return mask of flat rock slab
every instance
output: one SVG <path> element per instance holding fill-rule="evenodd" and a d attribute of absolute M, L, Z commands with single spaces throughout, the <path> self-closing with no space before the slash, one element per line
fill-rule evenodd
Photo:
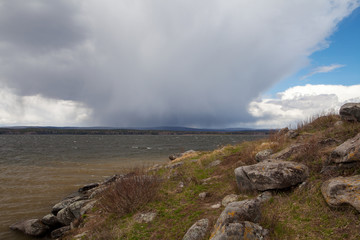
<path fill-rule="evenodd" d="M 235 169 L 235 174 L 238 187 L 240 191 L 250 191 L 255 190 L 262 191 L 280 189 L 288 188 L 295 185 L 301 183 L 307 179 L 308 175 L 308 168 L 303 164 L 288 161 L 278 160 L 274 160 L 270 159 L 253 165 L 245 166 L 240 167 Z"/>
<path fill-rule="evenodd" d="M 330 156 L 330 162 L 333 163 L 346 163 L 360 161 L 360 133 L 355 136 L 355 137 L 348 140 L 334 149 Z"/>
<path fill-rule="evenodd" d="M 307 145 L 301 144 L 294 144 L 280 151 L 269 156 L 269 159 L 278 159 L 283 160 L 288 158 L 293 154 L 304 148 Z"/>
<path fill-rule="evenodd" d="M 331 206 L 335 207 L 336 206 L 340 206 L 345 204 L 349 204 L 355 208 L 360 212 L 360 175 L 356 175 L 349 177 L 338 177 L 331 179 L 327 181 L 322 184 L 321 191 L 324 197 L 326 202 Z"/>

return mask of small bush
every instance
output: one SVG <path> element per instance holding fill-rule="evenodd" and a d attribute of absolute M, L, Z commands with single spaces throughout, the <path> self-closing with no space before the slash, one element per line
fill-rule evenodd
<path fill-rule="evenodd" d="M 119 179 L 111 185 L 103 195 L 100 201 L 100 205 L 103 210 L 110 213 L 115 213 L 121 216 L 134 212 L 153 200 L 158 196 L 160 181 L 158 177 L 144 174 L 144 172 L 140 170 L 137 170 L 129 174 L 124 177 Z"/>

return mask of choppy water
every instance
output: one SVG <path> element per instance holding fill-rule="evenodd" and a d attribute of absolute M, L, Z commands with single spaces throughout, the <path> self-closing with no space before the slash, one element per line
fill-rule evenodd
<path fill-rule="evenodd" d="M 161 162 L 168 162 L 168 154 L 190 150 L 212 150 L 222 145 L 239 143 L 245 140 L 250 140 L 260 137 L 237 135 L 197 135 L 175 136 L 138 136 L 121 136 L 73 135 L 0 135 L 0 240 L 15 239 L 22 240 L 31 238 L 10 231 L 8 227 L 15 222 L 23 219 L 40 218 L 50 212 L 52 206 L 68 194 L 75 191 L 81 186 L 85 184 L 102 180 L 128 167 L 143 166 Z"/>

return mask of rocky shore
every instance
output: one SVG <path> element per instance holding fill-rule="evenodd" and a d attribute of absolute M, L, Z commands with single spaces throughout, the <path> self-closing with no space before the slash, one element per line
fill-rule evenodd
<path fill-rule="evenodd" d="M 174 154 L 169 157 L 172 161 L 168 164 L 154 166 L 146 171 L 150 176 L 161 180 L 161 197 L 113 220 L 111 224 L 106 222 L 113 215 L 104 213 L 99 204 L 104 192 L 124 179 L 133 178 L 134 174 L 116 175 L 103 182 L 86 185 L 54 206 L 49 214 L 40 219 L 32 219 L 14 224 L 10 228 L 34 237 L 50 237 L 54 239 L 102 239 L 129 239 L 172 239 L 195 240 L 209 239 L 214 240 L 239 239 L 316 239 L 328 236 L 326 223 L 333 226 L 325 213 L 310 215 L 305 214 L 319 209 L 308 209 L 316 201 L 317 207 L 325 212 L 335 210 L 351 219 L 347 225 L 338 224 L 331 227 L 331 234 L 344 239 L 357 239 L 360 230 L 348 228 L 350 223 L 360 229 L 360 167 L 360 104 L 348 103 L 341 107 L 339 116 L 324 116 L 302 125 L 295 130 L 284 128 L 268 139 L 254 143 L 246 143 L 238 147 L 228 147 L 209 153 L 189 151 L 182 154 Z M 301 236 L 302 230 L 291 230 L 281 218 L 291 220 L 299 224 L 297 228 L 304 226 L 309 222 L 318 223 L 321 230 L 305 229 L 305 235 Z M 173 224 L 184 224 L 173 233 L 165 228 L 166 223 Z M 288 208 L 288 201 L 290 205 L 290 211 L 280 216 L 275 215 Z M 94 221 L 102 220 L 99 228 L 94 230 Z M 87 215 L 92 215 L 91 219 L 85 219 Z M 267 218 L 272 214 L 275 220 Z M 321 201 L 316 197 L 321 195 Z"/>

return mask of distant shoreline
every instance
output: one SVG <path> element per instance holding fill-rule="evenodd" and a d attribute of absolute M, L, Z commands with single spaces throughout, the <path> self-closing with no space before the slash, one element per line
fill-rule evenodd
<path fill-rule="evenodd" d="M 64 128 L 42 127 L 31 127 L 27 128 L 25 127 L 23 128 L 0 128 L 0 135 L 267 135 L 273 130 L 243 130 L 239 131 L 221 130 L 196 130 L 198 129 L 190 130 L 156 130 L 122 129 L 93 129 L 71 128 Z"/>

